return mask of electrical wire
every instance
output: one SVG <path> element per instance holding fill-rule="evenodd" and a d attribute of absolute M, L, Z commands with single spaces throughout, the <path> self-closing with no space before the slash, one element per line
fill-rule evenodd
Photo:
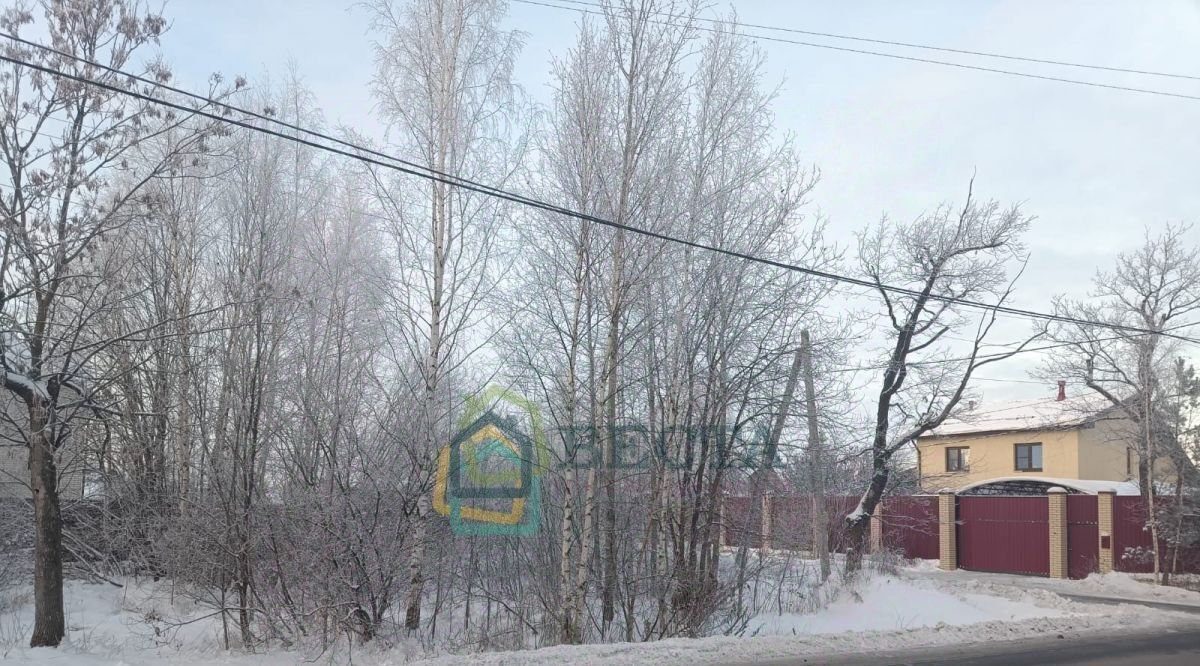
<path fill-rule="evenodd" d="M 698 16 L 694 17 L 658 11 L 653 11 L 649 13 L 676 19 L 692 19 L 718 25 L 725 25 L 787 33 L 809 35 L 844 40 L 975 56 L 1031 63 L 1111 72 L 1200 81 L 1200 76 L 1130 68 L 1108 66 L 997 53 L 936 46 L 916 43 L 806 30 L 781 26 L 774 26 L 727 19 L 715 19 Z M 603 5 L 595 2 L 586 2 L 582 0 L 555 0 L 557 2 L 603 9 Z"/>
<path fill-rule="evenodd" d="M 885 58 L 963 69 L 1075 85 L 1191 100 L 1200 100 L 1200 96 L 1150 89 L 1080 80 L 948 61 L 840 46 L 741 32 L 740 35 L 748 38 Z M 512 0 L 517 3 L 602 16 L 602 12 L 578 7 L 568 7 L 535 0 Z M 721 29 L 696 26 L 685 26 L 667 21 L 659 21 L 646 19 L 648 23 L 670 27 L 687 28 L 718 34 L 725 33 Z"/>
<path fill-rule="evenodd" d="M 206 105 L 210 105 L 232 113 L 237 113 L 340 145 L 345 147 L 381 158 L 388 159 L 409 167 L 424 170 L 434 174 L 476 187 L 500 191 L 492 186 L 459 176 L 441 171 L 431 167 L 390 155 L 374 149 L 356 144 L 282 119 L 272 115 L 230 105 L 206 96 L 159 81 L 131 73 L 7 33 L 0 33 L 0 36 L 23 45 L 75 61 L 85 65 L 183 96 Z"/>
<path fill-rule="evenodd" d="M 1160 331 L 1116 323 L 1095 321 L 948 296 L 805 267 L 747 253 L 689 240 L 580 212 L 495 187 L 479 184 L 414 163 L 387 156 L 387 162 L 368 154 L 382 154 L 313 130 L 299 129 L 306 134 L 352 147 L 353 152 L 229 117 L 232 112 L 263 120 L 263 115 L 193 93 L 186 94 L 224 111 L 220 113 L 189 106 L 5 54 L 0 54 L 0 60 L 153 104 L 326 151 L 369 164 L 549 212 L 652 238 L 824 279 L 896 294 L 1033 319 L 1149 335 L 1162 335 L 1193 343 L 1200 341 Z M 73 60 L 136 80 L 149 81 L 117 69 L 110 68 L 82 57 L 70 55 Z M 160 88 L 174 91 L 178 89 L 150 82 Z M 266 121 L 297 127 L 266 117 Z M 47 51 L 63 54 L 45 46 Z"/>
<path fill-rule="evenodd" d="M 1136 335 L 1123 335 L 1098 338 L 1077 342 L 1065 342 L 1026 348 L 1011 351 L 980 354 L 970 357 L 965 357 L 909 362 L 905 366 L 918 367 L 948 363 L 960 363 L 971 362 L 993 358 L 1009 358 L 1020 354 L 1046 351 L 1087 344 L 1103 342 L 1124 341 L 1134 337 L 1143 337 L 1147 335 L 1153 335 L 1157 333 L 1144 333 Z M 828 373 L 839 373 L 886 370 L 889 365 L 878 365 L 876 366 L 861 366 L 829 370 Z M 1200 321 L 1180 324 L 1164 329 L 1164 333 L 1200 325 Z"/>

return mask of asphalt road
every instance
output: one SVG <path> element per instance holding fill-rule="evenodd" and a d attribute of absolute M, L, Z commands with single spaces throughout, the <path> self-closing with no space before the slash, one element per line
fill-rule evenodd
<path fill-rule="evenodd" d="M 875 653 L 870 655 L 850 655 L 800 658 L 765 662 L 771 666 L 942 666 L 1089 665 L 1112 666 L 1155 666 L 1200 665 L 1200 621 L 1193 625 L 1173 627 L 1152 633 L 1143 632 L 1100 636 L 1083 636 L 1059 639 L 1055 638 Z"/>

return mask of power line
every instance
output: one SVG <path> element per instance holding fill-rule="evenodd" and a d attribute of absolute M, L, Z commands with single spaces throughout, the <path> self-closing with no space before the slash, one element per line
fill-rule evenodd
<path fill-rule="evenodd" d="M 1082 341 L 1064 342 L 1018 349 L 1012 351 L 978 354 L 972 357 L 964 357 L 910 362 L 905 366 L 918 367 L 950 363 L 961 363 L 994 358 L 1009 358 L 1020 354 L 1040 352 L 1086 344 L 1127 340 L 1131 337 L 1142 337 L 1149 335 L 1161 334 L 1191 342 L 1197 342 L 1192 339 L 1173 335 L 1169 332 L 1200 325 L 1199 321 L 1180 324 L 1167 328 L 1162 332 L 1145 332 L 1131 336 L 1127 335 L 1111 336 Z M 878 365 L 876 366 L 863 366 L 835 369 L 826 372 L 837 373 L 887 370 L 889 365 Z"/>
<path fill-rule="evenodd" d="M 319 207 L 334 209 L 350 215 L 356 215 L 385 222 L 393 222 L 395 218 L 368 210 L 327 201 L 322 201 Z M 829 287 L 828 293 L 834 293 L 849 297 L 858 297 L 863 295 L 834 284 Z M 891 333 L 895 330 L 891 325 L 880 322 L 863 322 L 876 331 Z M 942 338 L 968 344 L 974 344 L 975 340 L 953 335 L 945 334 Z M 41 194 L 36 199 L 62 203 L 64 199 L 55 195 Z M 13 194 L 18 190 L 8 183 L 0 183 L 0 193 L 4 193 L 6 189 Z M 988 343 L 984 347 L 1000 347 L 1009 346 L 1016 343 Z M 853 371 L 873 369 L 884 369 L 885 365 L 878 368 L 849 368 L 841 371 Z M 1011 317 L 1018 317 L 1018 315 L 1005 315 Z"/>
<path fill-rule="evenodd" d="M 310 135 L 351 147 L 357 152 L 352 152 L 229 117 L 229 113 L 234 112 L 290 127 L 298 127 L 193 93 L 184 93 L 192 98 L 221 109 L 225 113 L 217 113 L 175 102 L 0 53 L 0 60 L 175 110 L 326 151 L 366 163 L 549 212 L 652 238 L 824 279 L 907 296 L 1022 317 L 1150 335 L 1162 335 L 1194 343 L 1200 341 L 1163 332 L 1127 325 L 1095 321 L 948 296 L 848 276 L 689 240 L 580 212 L 494 187 L 479 184 L 414 163 L 385 155 L 387 162 L 360 153 L 383 154 L 312 130 L 300 130 Z M 71 54 L 72 59 L 96 68 L 105 69 L 136 80 L 150 81 Z M 162 89 L 176 89 L 150 82 Z"/>
<path fill-rule="evenodd" d="M 977 381 L 983 381 L 999 383 L 1022 384 L 1027 384 L 1045 386 L 1049 387 L 1049 385 L 1045 382 L 1033 380 L 1011 379 L 986 377 L 972 376 L 972 380 Z"/>
<path fill-rule="evenodd" d="M 739 34 L 748 38 L 865 55 L 958 68 L 1067 84 L 1192 100 L 1200 100 L 1200 96 L 1143 88 L 1110 84 L 1009 70 L 934 59 L 811 42 L 743 32 Z M 602 12 L 578 7 L 568 7 L 535 0 L 512 0 L 519 3 L 601 16 Z M 646 19 L 648 23 L 679 28 L 687 27 L 668 21 L 658 21 Z M 693 29 L 712 33 L 723 34 L 723 30 L 698 26 L 689 26 Z"/>
<path fill-rule="evenodd" d="M 1032 406 L 1047 405 L 1065 401 L 1060 401 L 1055 397 L 1045 397 L 1024 400 L 996 401 L 990 408 L 973 410 L 968 407 L 957 419 L 961 421 L 967 418 L 972 418 L 989 415 L 993 415 L 1025 409 Z M 994 406 L 997 402 L 1001 406 Z M 987 407 L 986 402 L 983 406 Z"/>
<path fill-rule="evenodd" d="M 1099 65 L 1013 55 L 936 46 L 916 43 L 863 37 L 857 36 L 751 23 L 740 21 L 687 16 L 658 11 L 654 11 L 650 13 L 675 19 L 692 19 L 719 25 L 728 25 L 772 31 L 894 46 L 1031 63 L 1131 74 L 1200 81 L 1200 76 L 1157 71 Z M 579 0 L 555 0 L 562 3 L 602 8 L 598 3 Z"/>
<path fill-rule="evenodd" d="M 271 115 L 229 105 L 217 100 L 159 81 L 124 71 L 8 33 L 0 33 L 0 37 L 68 59 L 163 90 L 178 94 L 198 102 L 274 124 L 359 151 L 448 178 L 480 188 L 493 189 L 497 188 L 427 166 L 400 158 L 289 122 Z M 111 90 L 112 86 L 89 80 L 85 82 L 71 74 L 60 73 L 60 75 Z M 149 100 L 180 110 L 179 106 L 154 98 Z M 115 89 L 116 92 L 130 93 L 122 89 Z M 196 110 L 184 108 L 190 113 Z M 145 98 L 137 93 L 134 97 Z M 26 62 L 26 66 L 35 66 Z M 4 57 L 11 62 L 16 62 Z"/>
<path fill-rule="evenodd" d="M 235 112 L 298 130 L 310 135 L 339 143 L 360 151 L 379 155 L 407 166 L 400 166 L 254 125 L 243 121 L 147 95 L 142 93 L 6 55 L 0 55 L 1 60 L 166 107 L 291 141 L 367 163 L 551 212 L 658 239 L 829 280 L 916 297 L 924 295 L 920 291 L 800 266 L 688 240 L 612 221 L 453 176 L 311 130 L 200 95 L 162 84 L 28 41 L 18 40 L 23 43 L 71 58 L 82 63 L 122 75 L 173 92 L 181 92 L 191 98 L 223 109 L 227 112 Z M 1096 326 L 1145 334 L 1157 334 L 1161 332 L 1126 325 L 1098 322 L 928 293 L 927 299 L 1030 318 L 1080 325 Z M 1192 339 L 1171 336 L 1190 342 L 1200 342 Z M 430 172 L 423 173 L 413 168 Z"/>

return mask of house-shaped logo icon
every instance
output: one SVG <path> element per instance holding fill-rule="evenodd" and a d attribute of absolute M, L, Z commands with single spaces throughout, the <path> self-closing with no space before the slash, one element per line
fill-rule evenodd
<path fill-rule="evenodd" d="M 545 460 L 540 446 L 517 426 L 516 419 L 503 417 L 488 409 L 462 428 L 452 441 L 439 452 L 433 505 L 436 512 L 450 519 L 452 530 L 459 535 L 488 536 L 523 536 L 535 533 L 541 523 L 541 476 Z M 534 428 L 540 424 L 533 418 Z"/>

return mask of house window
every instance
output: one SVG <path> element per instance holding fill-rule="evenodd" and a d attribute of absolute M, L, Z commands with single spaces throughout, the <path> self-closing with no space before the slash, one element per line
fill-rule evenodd
<path fill-rule="evenodd" d="M 1042 443 L 1020 443 L 1015 445 L 1015 469 L 1018 471 L 1032 471 L 1039 472 L 1043 470 Z"/>
<path fill-rule="evenodd" d="M 949 447 L 945 449 L 946 461 L 945 468 L 947 472 L 963 472 L 969 470 L 969 447 Z"/>

